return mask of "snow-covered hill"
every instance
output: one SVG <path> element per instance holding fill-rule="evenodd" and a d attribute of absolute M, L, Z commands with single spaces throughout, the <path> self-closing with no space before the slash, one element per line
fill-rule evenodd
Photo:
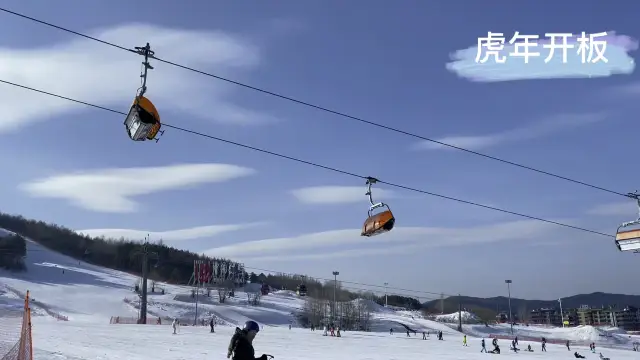
<path fill-rule="evenodd" d="M 462 323 L 471 323 L 481 321 L 475 314 L 465 311 L 460 312 L 460 314 L 457 312 L 449 314 L 435 315 L 434 318 L 435 321 L 447 323 L 458 323 L 460 318 L 462 319 Z"/>
<path fill-rule="evenodd" d="M 23 273 L 0 272 L 0 286 L 9 296 L 20 297 L 29 289 L 32 295 L 35 314 L 44 314 L 77 322 L 108 323 L 111 317 L 138 317 L 139 299 L 132 287 L 140 278 L 129 274 L 88 264 L 52 251 L 32 241 L 28 241 L 27 272 Z M 206 291 L 202 290 L 198 295 L 197 322 L 215 317 L 219 324 L 233 326 L 241 324 L 248 320 L 254 320 L 264 326 L 296 326 L 296 314 L 304 307 L 304 300 L 291 291 L 277 291 L 262 297 L 258 306 L 253 306 L 248 303 L 247 295 L 241 290 L 235 292 L 235 297 L 226 299 L 225 303 L 221 304 L 216 293 L 212 291 L 208 297 Z M 418 332 L 439 330 L 452 334 L 458 332 L 440 323 L 423 319 L 420 313 L 399 309 L 385 308 L 371 301 L 359 299 L 372 313 L 372 331 L 388 332 L 392 328 L 397 332 L 414 331 Z M 166 318 L 179 318 L 184 323 L 193 324 L 196 319 L 195 299 L 189 287 L 157 283 L 166 293 L 149 293 L 148 308 L 150 316 Z"/>

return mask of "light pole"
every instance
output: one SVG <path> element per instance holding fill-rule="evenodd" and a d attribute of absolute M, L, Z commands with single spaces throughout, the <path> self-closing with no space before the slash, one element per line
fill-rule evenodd
<path fill-rule="evenodd" d="M 136 252 L 136 254 L 142 254 L 142 282 L 141 286 L 139 314 L 138 322 L 141 324 L 147 324 L 147 285 L 149 269 L 149 260 L 152 255 L 157 261 L 159 258 L 157 252 L 153 252 L 149 250 L 149 235 L 147 235 L 142 245 L 142 249 Z"/>
<path fill-rule="evenodd" d="M 564 320 L 562 304 L 562 301 L 560 297 L 558 300 L 559 302 L 561 314 L 561 319 L 563 329 L 565 327 Z"/>
<path fill-rule="evenodd" d="M 507 283 L 508 291 L 508 297 L 509 315 L 509 320 L 511 328 L 511 332 L 513 333 L 513 326 L 512 311 L 511 307 L 510 288 L 510 284 L 512 284 L 512 280 L 505 280 L 506 285 Z"/>
<path fill-rule="evenodd" d="M 385 307 L 387 307 L 388 306 L 387 291 L 388 282 L 386 282 L 384 283 L 385 289 Z"/>
<path fill-rule="evenodd" d="M 333 302 L 333 306 L 332 317 L 335 318 L 336 304 L 336 297 L 337 281 L 337 277 L 339 274 L 339 272 L 337 271 L 333 271 L 332 273 L 334 276 L 334 285 Z"/>

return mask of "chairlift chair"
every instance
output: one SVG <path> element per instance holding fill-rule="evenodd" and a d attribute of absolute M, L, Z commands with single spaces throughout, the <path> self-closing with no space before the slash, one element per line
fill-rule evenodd
<path fill-rule="evenodd" d="M 369 197 L 370 207 L 368 211 L 368 216 L 363 225 L 361 235 L 362 236 L 370 237 L 389 232 L 394 228 L 395 222 L 395 218 L 389 206 L 382 202 L 374 203 L 372 196 L 372 185 L 376 183 L 378 180 L 371 177 L 367 179 L 368 190 L 366 194 Z M 375 209 L 385 208 L 387 209 L 380 212 L 374 212 Z"/>
<path fill-rule="evenodd" d="M 622 223 L 617 229 L 615 239 L 615 244 L 620 251 L 632 251 L 638 253 L 640 252 L 640 196 L 637 191 L 634 193 L 629 193 L 627 196 L 636 200 L 638 209 L 638 219 Z"/>

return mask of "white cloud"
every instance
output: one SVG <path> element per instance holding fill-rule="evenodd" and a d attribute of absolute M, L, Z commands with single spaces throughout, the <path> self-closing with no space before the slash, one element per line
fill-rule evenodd
<path fill-rule="evenodd" d="M 311 204 L 333 204 L 346 203 L 367 202 L 368 198 L 366 195 L 367 188 L 364 186 L 316 186 L 297 189 L 291 191 L 292 195 L 297 198 L 300 202 Z M 373 191 L 373 197 L 374 201 L 386 200 L 397 196 L 393 191 L 376 188 Z"/>
<path fill-rule="evenodd" d="M 35 197 L 43 197 L 63 199 L 79 207 L 94 211 L 121 213 L 134 212 L 140 207 L 132 198 L 157 192 L 184 188 L 207 183 L 223 182 L 253 174 L 255 170 L 249 168 L 226 164 L 178 164 L 161 167 L 131 168 L 117 168 L 96 170 L 62 175 L 57 175 L 20 185 L 20 188 Z"/>
<path fill-rule="evenodd" d="M 550 224 L 532 220 L 524 220 L 465 228 L 398 227 L 386 234 L 369 238 L 360 236 L 360 229 L 345 229 L 306 234 L 293 237 L 267 239 L 251 241 L 209 249 L 204 252 L 213 256 L 245 258 L 260 254 L 261 258 L 271 259 L 269 253 L 273 253 L 273 259 L 284 258 L 317 259 L 337 257 L 347 257 L 397 253 L 408 253 L 420 248 L 443 246 L 460 246 L 502 241 L 535 240 L 557 233 L 557 226 Z M 339 246 L 343 251 L 320 254 L 316 249 L 313 253 L 282 255 L 288 252 L 321 248 L 334 247 Z M 393 243 L 393 247 L 373 248 L 372 244 Z M 365 248 L 348 249 L 359 245 L 365 245 Z"/>
<path fill-rule="evenodd" d="M 626 216 L 631 220 L 635 219 L 638 215 L 638 207 L 635 201 L 628 200 L 630 201 L 611 203 L 598 205 L 587 211 L 587 213 L 591 215 L 614 216 Z"/>
<path fill-rule="evenodd" d="M 134 229 L 88 229 L 76 231 L 77 233 L 92 237 L 103 237 L 113 239 L 125 238 L 131 240 L 142 240 L 148 235 L 150 240 L 153 241 L 162 239 L 164 241 L 183 241 L 216 236 L 221 234 L 245 229 L 264 224 L 262 223 L 248 223 L 244 224 L 210 225 L 182 229 L 163 231 L 136 230 Z"/>
<path fill-rule="evenodd" d="M 574 114 L 568 113 L 551 116 L 531 124 L 518 128 L 497 133 L 477 136 L 450 136 L 437 139 L 440 142 L 471 150 L 478 150 L 507 143 L 531 139 L 547 135 L 561 131 L 602 121 L 607 118 L 606 113 L 594 113 Z M 415 149 L 426 149 L 453 150 L 453 148 L 427 141 L 422 141 L 414 146 Z"/>
<path fill-rule="evenodd" d="M 0 79 L 13 82 L 104 106 L 111 106 L 126 111 L 130 105 L 140 84 L 140 56 L 110 47 L 90 40 L 73 37 L 69 41 L 33 49 L 15 48 L 0 48 Z M 128 47 L 142 46 L 148 41 L 158 57 L 201 69 L 214 68 L 217 74 L 225 75 L 231 72 L 251 70 L 259 64 L 258 48 L 245 39 L 222 32 L 172 29 L 140 24 L 131 24 L 95 31 L 90 35 Z M 151 60 L 154 70 L 150 70 L 147 95 L 157 106 L 161 114 L 164 109 L 173 108 L 185 112 L 186 116 L 206 118 L 220 123 L 239 124 L 261 123 L 274 120 L 269 116 L 242 107 L 227 101 L 231 87 L 227 84 L 156 61 Z M 37 121 L 41 121 L 72 112 L 79 112 L 88 109 L 78 104 L 0 83 L 0 107 L 4 110 L 0 122 L 0 132 L 10 131 Z"/>

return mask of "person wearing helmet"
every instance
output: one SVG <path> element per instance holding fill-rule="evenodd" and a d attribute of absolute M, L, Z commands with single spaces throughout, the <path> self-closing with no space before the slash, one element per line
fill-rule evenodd
<path fill-rule="evenodd" d="M 227 358 L 231 358 L 233 355 L 233 360 L 267 360 L 271 355 L 263 354 L 260 358 L 255 358 L 255 352 L 252 343 L 256 335 L 260 329 L 259 325 L 254 321 L 247 321 L 242 329 L 237 327 L 234 334 L 231 339 L 228 349 Z"/>

